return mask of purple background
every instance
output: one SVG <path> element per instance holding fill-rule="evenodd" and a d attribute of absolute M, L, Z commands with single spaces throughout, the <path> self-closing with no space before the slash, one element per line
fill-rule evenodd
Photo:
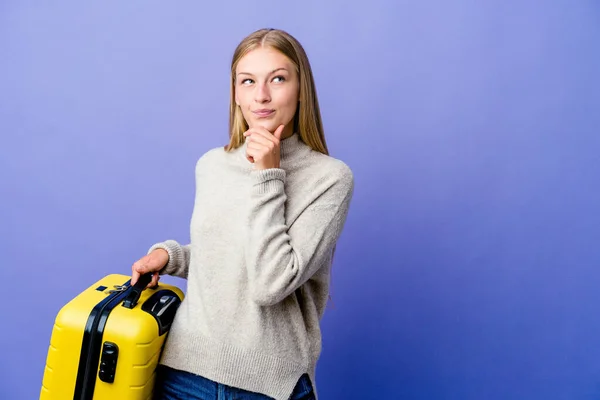
<path fill-rule="evenodd" d="M 318 383 L 323 399 L 596 399 L 600 397 L 600 6 L 597 1 L 396 1 L 210 2 L 123 1 L 42 3 L 4 0 L 0 5 L 0 187 L 2 191 L 0 222 L 3 288 L 0 391 L 1 399 L 33 399 L 38 397 L 53 319 L 61 306 L 106 273 L 130 273 L 130 265 L 156 241 L 171 238 L 187 242 L 193 201 L 195 161 L 205 150 L 226 143 L 229 64 L 234 47 L 248 33 L 264 26 L 285 28 L 305 45 L 313 66 L 330 149 L 354 169 L 357 190 L 333 269 L 333 303 L 323 322 L 324 348 L 318 371 Z M 169 277 L 164 280 L 185 287 L 185 281 Z"/>

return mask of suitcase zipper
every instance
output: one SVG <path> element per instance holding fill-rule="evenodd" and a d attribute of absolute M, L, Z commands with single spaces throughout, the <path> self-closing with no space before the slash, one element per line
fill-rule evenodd
<path fill-rule="evenodd" d="M 115 287 L 117 289 L 110 292 L 110 294 L 93 308 L 89 316 L 85 327 L 81 349 L 78 373 L 73 400 L 92 400 L 96 381 L 96 372 L 99 361 L 104 327 L 109 314 L 126 296 L 131 288 L 129 280 L 124 285 Z"/>

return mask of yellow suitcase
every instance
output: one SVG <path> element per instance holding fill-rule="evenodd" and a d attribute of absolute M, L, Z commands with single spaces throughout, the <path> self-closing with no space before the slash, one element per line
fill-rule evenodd
<path fill-rule="evenodd" d="M 143 275 L 134 286 L 130 286 L 130 276 L 115 274 L 104 277 L 74 298 L 59 311 L 52 331 L 40 395 L 40 400 L 122 400 L 152 399 L 156 368 L 174 316 L 184 296 L 183 292 L 175 286 L 161 283 L 156 287 L 143 290 L 151 278 L 151 274 Z"/>

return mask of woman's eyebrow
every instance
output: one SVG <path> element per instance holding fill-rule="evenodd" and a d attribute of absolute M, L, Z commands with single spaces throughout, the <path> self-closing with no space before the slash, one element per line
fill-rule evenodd
<path fill-rule="evenodd" d="M 274 73 L 282 70 L 287 72 L 287 69 L 283 67 L 279 67 L 281 68 L 277 68 L 271 71 L 269 74 L 273 74 Z M 253 76 L 253 74 L 246 72 L 239 72 L 238 75 L 246 75 Z"/>

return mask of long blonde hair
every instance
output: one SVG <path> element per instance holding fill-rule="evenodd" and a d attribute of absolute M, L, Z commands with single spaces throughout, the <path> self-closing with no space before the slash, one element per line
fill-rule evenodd
<path fill-rule="evenodd" d="M 314 150 L 325 154 L 329 154 L 325 138 L 317 95 L 311 67 L 307 56 L 302 46 L 293 36 L 282 30 L 266 28 L 254 32 L 242 40 L 235 50 L 232 59 L 231 68 L 230 95 L 229 135 L 230 141 L 225 150 L 230 151 L 242 145 L 245 139 L 243 134 L 249 127 L 235 101 L 236 68 L 241 58 L 251 51 L 258 47 L 271 47 L 280 52 L 291 60 L 297 70 L 299 81 L 299 102 L 294 119 L 294 132 L 298 133 L 302 141 Z"/>

